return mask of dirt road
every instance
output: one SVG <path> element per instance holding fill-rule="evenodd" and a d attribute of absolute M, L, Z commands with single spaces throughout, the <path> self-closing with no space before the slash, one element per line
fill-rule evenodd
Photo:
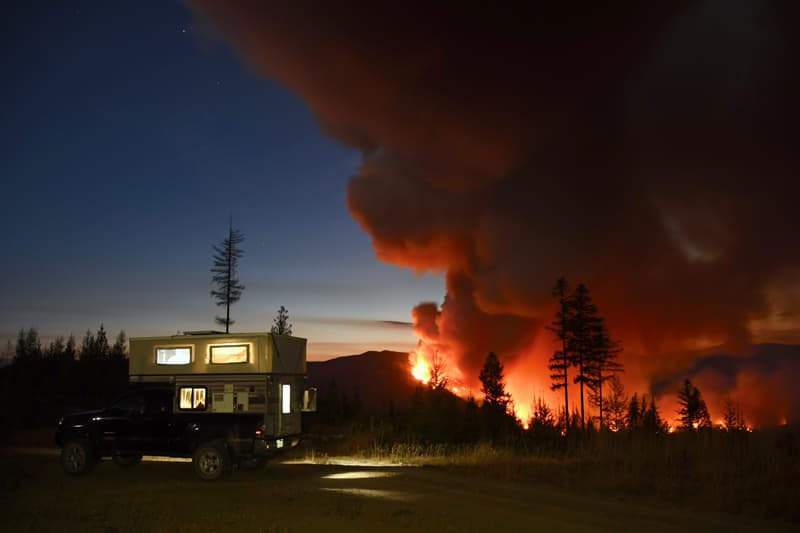
<path fill-rule="evenodd" d="M 0 452 L 0 529 L 7 531 L 266 531 L 381 531 L 491 532 L 528 531 L 792 531 L 792 524 L 757 521 L 729 515 L 693 512 L 664 506 L 633 503 L 616 496 L 567 492 L 539 484 L 512 484 L 440 468 L 361 465 L 271 464 L 258 471 L 235 471 L 229 479 L 218 483 L 202 483 L 194 477 L 190 464 L 179 462 L 147 462 L 125 469 L 104 461 L 88 476 L 74 479 L 63 474 L 54 455 Z"/>

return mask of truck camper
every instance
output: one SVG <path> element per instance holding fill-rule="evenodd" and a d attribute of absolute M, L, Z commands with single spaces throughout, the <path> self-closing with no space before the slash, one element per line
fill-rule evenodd
<path fill-rule="evenodd" d="M 269 333 L 223 333 L 212 331 L 194 331 L 172 336 L 131 338 L 129 373 L 131 390 L 106 409 L 69 415 L 60 419 L 55 442 L 62 448 L 61 463 L 67 473 L 78 475 L 89 471 L 97 460 L 109 456 L 120 466 L 136 465 L 144 454 L 192 458 L 195 471 L 201 479 L 216 480 L 229 474 L 235 464 L 244 469 L 256 467 L 269 457 L 296 446 L 301 434 L 301 412 L 316 410 L 316 390 L 306 388 L 306 339 Z"/>

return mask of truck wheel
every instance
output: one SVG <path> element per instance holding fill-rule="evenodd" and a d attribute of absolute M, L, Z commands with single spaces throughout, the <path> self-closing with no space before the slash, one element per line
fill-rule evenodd
<path fill-rule="evenodd" d="M 61 465 L 65 472 L 71 475 L 82 475 L 90 471 L 94 464 L 94 460 L 89 442 L 85 439 L 75 439 L 66 443 L 62 449 L 60 457 Z"/>
<path fill-rule="evenodd" d="M 248 457 L 240 460 L 239 463 L 239 468 L 242 470 L 256 470 L 260 468 L 264 465 L 266 458 L 264 457 Z"/>
<path fill-rule="evenodd" d="M 193 465 L 196 475 L 203 480 L 208 481 L 215 481 L 224 478 L 230 473 L 232 465 L 230 456 L 223 442 L 221 441 L 211 441 L 200 444 L 196 449 L 192 458 Z"/>
<path fill-rule="evenodd" d="M 112 460 L 118 467 L 128 467 L 136 465 L 140 463 L 142 459 L 142 455 L 138 454 L 122 455 L 124 454 L 115 454 L 112 456 Z"/>

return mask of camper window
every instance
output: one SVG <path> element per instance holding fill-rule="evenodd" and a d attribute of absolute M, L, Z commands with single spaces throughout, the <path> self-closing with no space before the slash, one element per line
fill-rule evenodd
<path fill-rule="evenodd" d="M 182 365 L 191 363 L 191 357 L 192 347 L 170 347 L 168 348 L 156 348 L 156 363 L 159 365 Z"/>
<path fill-rule="evenodd" d="M 289 414 L 291 411 L 291 384 L 282 384 L 282 394 L 281 392 L 282 400 L 282 414 Z"/>
<path fill-rule="evenodd" d="M 210 363 L 215 364 L 244 363 L 249 362 L 249 350 L 250 346 L 247 344 L 239 344 L 235 345 L 214 345 L 210 346 Z"/>
<path fill-rule="evenodd" d="M 207 408 L 207 389 L 204 387 L 181 387 L 179 390 L 179 395 L 180 399 L 179 408 L 182 410 L 192 410 L 205 411 Z"/>

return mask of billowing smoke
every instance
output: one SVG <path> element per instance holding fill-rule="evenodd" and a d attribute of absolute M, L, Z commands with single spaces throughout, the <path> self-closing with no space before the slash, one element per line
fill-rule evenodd
<path fill-rule="evenodd" d="M 446 271 L 448 293 L 441 308 L 425 303 L 414 311 L 417 332 L 426 345 L 442 350 L 470 388 L 489 349 L 505 362 L 513 389 L 546 390 L 549 385 L 545 364 L 553 343 L 543 328 L 552 315 L 551 287 L 558 276 L 587 283 L 614 335 L 624 343 L 627 383 L 640 389 L 692 374 L 711 346 L 745 357 L 754 341 L 800 341 L 800 293 L 798 105 L 797 33 L 790 28 L 798 13 L 798 3 L 662 2 L 571 2 L 516 11 L 501 5 L 350 5 L 340 2 L 262 2 L 192 0 L 198 19 L 231 41 L 253 67 L 291 88 L 308 103 L 326 132 L 363 152 L 363 164 L 350 183 L 348 201 L 353 216 L 371 236 L 379 259 L 419 271 Z M 785 374 L 748 368 L 714 393 L 774 389 L 788 397 Z M 800 378 L 795 360 L 784 361 L 794 378 Z"/>

